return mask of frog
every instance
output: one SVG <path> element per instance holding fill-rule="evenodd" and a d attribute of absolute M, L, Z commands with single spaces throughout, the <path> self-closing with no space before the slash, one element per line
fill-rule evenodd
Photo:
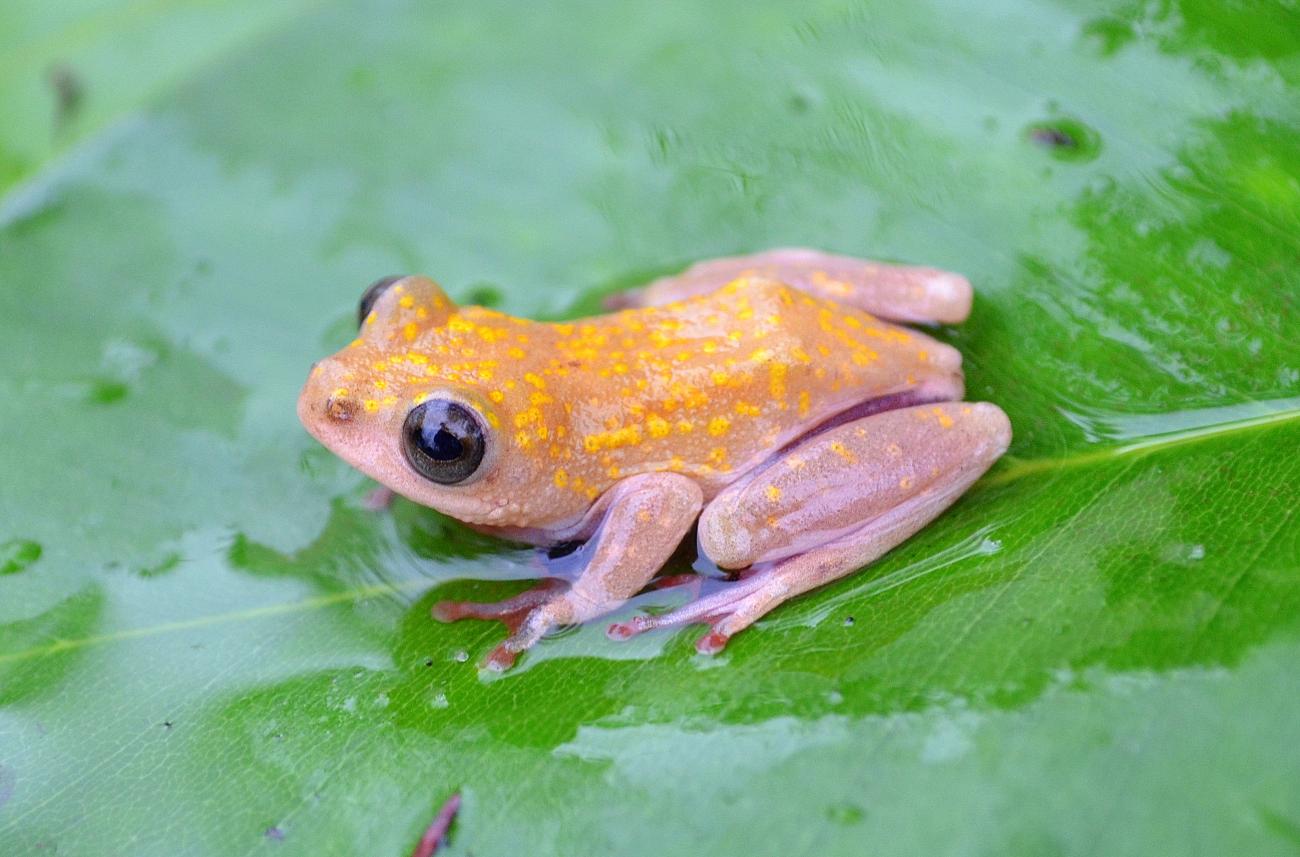
<path fill-rule="evenodd" d="M 649 587 L 688 586 L 689 600 L 668 612 L 638 613 L 605 629 L 612 640 L 685 624 L 708 626 L 694 646 L 701 654 L 718 654 L 734 636 L 788 600 L 867 567 L 938 517 L 985 473 L 1011 444 L 1011 421 L 995 403 L 966 401 L 960 351 L 919 328 L 964 322 L 972 308 L 973 288 L 963 276 L 934 268 L 891 264 L 803 248 L 780 248 L 701 262 L 609 299 L 605 313 L 569 321 L 537 322 L 484 307 L 458 305 L 431 279 L 416 275 L 378 279 L 361 296 L 356 339 L 313 366 L 298 400 L 298 416 L 309 433 L 344 461 L 395 493 L 477 530 L 555 554 L 571 551 L 569 578 L 541 571 L 535 587 L 499 602 L 440 601 L 431 608 L 436 620 L 496 619 L 508 632 L 481 664 L 502 671 L 549 633 L 609 616 Z M 657 576 L 693 531 L 699 562 L 722 582 L 706 594 L 691 574 Z"/>

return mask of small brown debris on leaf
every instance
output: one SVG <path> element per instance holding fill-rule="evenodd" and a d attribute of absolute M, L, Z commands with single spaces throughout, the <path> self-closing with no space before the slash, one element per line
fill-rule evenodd
<path fill-rule="evenodd" d="M 437 851 L 448 831 L 459 809 L 461 801 L 461 794 L 457 792 L 451 795 L 439 810 L 437 814 L 411 853 L 411 857 L 432 857 Z"/>

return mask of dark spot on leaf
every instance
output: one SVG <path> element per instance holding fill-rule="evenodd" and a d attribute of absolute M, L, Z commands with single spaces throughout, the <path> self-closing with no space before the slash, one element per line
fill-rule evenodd
<path fill-rule="evenodd" d="M 1065 118 L 1031 124 L 1025 131 L 1026 140 L 1045 150 L 1058 160 L 1081 162 L 1093 160 L 1100 151 L 1100 138 L 1092 128 L 1077 120 Z"/>
<path fill-rule="evenodd" d="M 98 379 L 91 382 L 87 397 L 89 403 L 99 405 L 107 405 L 116 403 L 122 400 L 127 396 L 129 389 L 125 383 L 104 379 Z"/>
<path fill-rule="evenodd" d="M 844 826 L 859 824 L 865 817 L 865 811 L 859 806 L 848 803 L 840 803 L 828 807 L 826 811 L 826 817 L 832 823 Z"/>
<path fill-rule="evenodd" d="M 84 89 L 80 79 L 72 67 L 65 63 L 55 63 L 48 68 L 46 78 L 55 96 L 55 125 L 60 128 L 74 117 L 82 101 Z"/>
<path fill-rule="evenodd" d="M 0 575 L 16 574 L 26 569 L 40 558 L 43 552 L 42 546 L 35 541 L 20 539 L 13 539 L 0 544 Z"/>
<path fill-rule="evenodd" d="M 854 626 L 855 622 L 855 618 L 852 616 L 848 616 L 844 619 L 843 623 L 845 627 L 850 627 Z"/>
<path fill-rule="evenodd" d="M 177 568 L 181 563 L 183 558 L 179 553 L 171 552 L 156 563 L 149 566 L 141 567 L 137 572 L 139 576 L 147 578 L 156 577 L 163 575 Z"/>
<path fill-rule="evenodd" d="M 492 308 L 499 305 L 502 301 L 502 293 L 496 286 L 486 283 L 472 285 L 465 298 L 466 304 Z"/>
<path fill-rule="evenodd" d="M 1030 133 L 1034 142 L 1047 146 L 1077 148 L 1079 142 L 1064 129 L 1048 126 L 1040 126 L 1032 129 Z"/>

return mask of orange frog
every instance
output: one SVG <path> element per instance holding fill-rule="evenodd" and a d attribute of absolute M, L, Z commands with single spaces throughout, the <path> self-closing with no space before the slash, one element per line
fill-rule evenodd
<path fill-rule="evenodd" d="M 709 654 L 783 601 L 863 567 L 915 533 L 960 496 L 1007 448 L 1012 430 L 1004 413 L 992 403 L 964 403 L 960 353 L 948 345 L 890 321 L 959 323 L 969 312 L 972 292 L 965 278 L 932 269 L 892 266 L 796 248 L 706 262 L 617 298 L 622 311 L 567 323 L 540 323 L 477 307 L 458 307 L 428 278 L 408 277 L 379 280 L 362 297 L 360 337 L 313 368 L 299 400 L 298 415 L 311 434 L 350 464 L 409 499 L 501 537 L 541 546 L 578 542 L 582 569 L 571 585 L 548 579 L 522 595 L 496 604 L 445 602 L 433 608 L 438 619 L 491 618 L 505 622 L 512 634 L 488 656 L 487 666 L 501 670 L 555 627 L 604 616 L 645 588 L 698 520 L 698 551 L 722 569 L 738 571 L 723 588 L 671 612 L 610 626 L 609 636 L 620 639 L 651 628 L 701 621 L 712 626 L 696 647 Z"/>

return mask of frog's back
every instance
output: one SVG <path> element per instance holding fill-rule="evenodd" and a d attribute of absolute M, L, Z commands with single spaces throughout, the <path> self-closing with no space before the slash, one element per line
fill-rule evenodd
<path fill-rule="evenodd" d="M 829 417 L 861 401 L 905 389 L 936 360 L 949 361 L 955 351 L 926 337 L 843 305 L 813 297 L 770 279 L 739 279 L 708 295 L 663 306 L 629 310 L 555 327 L 555 349 L 549 372 L 567 376 L 569 421 L 575 441 L 594 466 L 589 478 L 615 479 L 638 472 L 672 470 L 696 476 L 710 494 L 768 457 L 773 451 Z"/>

